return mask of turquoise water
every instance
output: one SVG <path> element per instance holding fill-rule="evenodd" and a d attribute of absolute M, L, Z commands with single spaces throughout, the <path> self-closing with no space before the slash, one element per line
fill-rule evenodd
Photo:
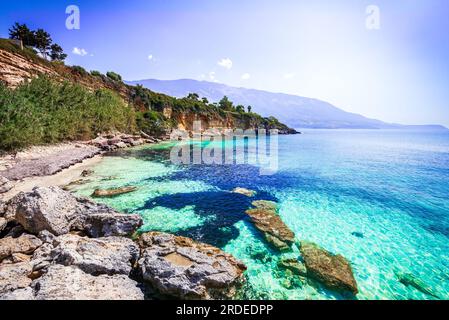
<path fill-rule="evenodd" d="M 88 196 L 97 188 L 108 188 L 132 185 L 139 187 L 138 191 L 111 199 L 99 200 L 123 211 L 142 214 L 145 224 L 142 231 L 153 230 L 172 232 L 216 245 L 245 262 L 248 267 L 248 281 L 244 297 L 254 299 L 339 299 L 346 298 L 277 267 L 278 260 L 285 256 L 272 251 L 244 213 L 253 200 L 262 199 L 278 201 L 281 219 L 295 232 L 298 239 L 312 241 L 332 252 L 342 254 L 351 262 L 359 288 L 358 299 L 449 299 L 449 132 L 430 132 L 362 130 L 310 130 L 301 135 L 279 137 L 279 171 L 270 176 L 261 176 L 257 167 L 249 165 L 228 166 L 210 165 L 174 165 L 168 160 L 172 143 L 134 148 L 111 154 L 96 167 L 90 182 L 78 188 L 77 193 Z M 398 274 L 411 274 L 425 291 L 399 282 Z M 236 187 L 242 187 L 257 191 L 257 197 L 251 198 L 229 192 Z M 296 249 L 288 256 L 297 257 L 300 253 Z"/>

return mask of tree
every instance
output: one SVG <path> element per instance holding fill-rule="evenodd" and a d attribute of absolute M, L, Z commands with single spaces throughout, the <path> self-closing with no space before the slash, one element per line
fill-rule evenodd
<path fill-rule="evenodd" d="M 248 113 L 251 113 L 252 111 L 252 106 L 248 106 L 247 110 L 248 108 Z"/>
<path fill-rule="evenodd" d="M 26 25 L 27 24 L 20 24 L 16 22 L 9 31 L 9 35 L 10 39 L 19 40 L 21 40 L 24 46 L 34 46 L 35 44 L 35 36 L 34 32 L 29 29 Z"/>
<path fill-rule="evenodd" d="M 204 98 L 203 96 L 202 101 L 205 105 L 208 105 L 209 103 L 208 99 L 205 97 Z"/>
<path fill-rule="evenodd" d="M 196 93 L 189 93 L 187 97 L 187 99 L 192 100 L 198 101 L 199 99 L 199 95 Z"/>
<path fill-rule="evenodd" d="M 35 33 L 35 43 L 34 45 L 39 51 L 43 56 L 45 58 L 47 58 L 48 51 L 49 51 L 51 47 L 52 41 L 51 37 L 49 33 L 42 29 L 38 29 Z"/>
<path fill-rule="evenodd" d="M 67 58 L 67 54 L 65 54 L 62 48 L 62 47 L 57 44 L 53 44 L 50 48 L 50 57 L 52 61 L 63 61 Z"/>
<path fill-rule="evenodd" d="M 236 107 L 236 111 L 240 113 L 244 113 L 245 111 L 245 109 L 243 105 L 239 105 Z"/>
<path fill-rule="evenodd" d="M 219 106 L 222 110 L 229 111 L 233 111 L 234 107 L 233 108 L 233 103 L 229 100 L 227 96 L 225 96 L 220 100 L 219 105 Z"/>

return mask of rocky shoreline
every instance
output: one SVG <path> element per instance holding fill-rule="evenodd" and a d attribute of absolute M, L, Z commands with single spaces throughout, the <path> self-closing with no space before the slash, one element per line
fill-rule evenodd
<path fill-rule="evenodd" d="M 122 214 L 104 205 L 97 204 L 87 199 L 77 198 L 70 193 L 56 187 L 49 188 L 35 188 L 31 193 L 21 193 L 6 203 L 1 204 L 0 216 L 3 221 L 0 234 L 0 299 L 52 300 L 57 299 L 67 300 L 90 299 L 113 300 L 142 300 L 151 292 L 155 292 L 159 295 L 181 299 L 227 299 L 235 297 L 239 287 L 243 284 L 245 267 L 241 262 L 217 248 L 185 238 L 163 233 L 153 232 L 137 236 L 136 232 L 143 222 L 139 215 Z"/>

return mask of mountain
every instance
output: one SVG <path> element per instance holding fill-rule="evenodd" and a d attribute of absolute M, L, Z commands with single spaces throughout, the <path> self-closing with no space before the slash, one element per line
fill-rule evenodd
<path fill-rule="evenodd" d="M 330 129 L 335 128 L 380 129 L 396 128 L 401 129 L 411 129 L 415 128 L 426 129 L 446 129 L 438 125 L 416 126 L 407 126 L 403 125 L 386 123 L 379 120 L 371 119 L 355 113 L 350 113 L 336 107 L 329 103 L 315 99 L 307 98 L 299 96 L 279 93 L 275 93 L 259 90 L 233 87 L 218 83 L 203 81 L 198 81 L 189 79 L 173 80 L 163 80 L 147 79 L 149 80 L 132 81 L 127 83 L 135 85 L 139 84 L 151 90 L 177 97 L 184 97 L 191 93 L 196 93 L 212 102 L 217 102 L 225 95 L 236 104 L 241 104 L 246 106 L 251 105 L 254 111 L 264 116 L 274 116 L 284 123 L 295 128 L 321 128 Z"/>

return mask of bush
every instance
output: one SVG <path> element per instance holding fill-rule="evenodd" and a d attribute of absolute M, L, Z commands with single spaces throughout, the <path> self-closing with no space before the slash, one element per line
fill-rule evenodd
<path fill-rule="evenodd" d="M 93 70 L 89 73 L 93 76 L 101 77 L 103 76 L 101 72 L 94 70 Z"/>
<path fill-rule="evenodd" d="M 122 82 L 122 78 L 121 75 L 118 74 L 114 72 L 111 71 L 106 73 L 107 77 L 114 81 L 121 82 Z"/>
<path fill-rule="evenodd" d="M 83 76 L 87 75 L 88 73 L 83 67 L 79 66 L 71 66 L 72 70 L 79 74 Z"/>
<path fill-rule="evenodd" d="M 30 83 L 25 83 L 14 90 L 0 84 L 0 150 L 11 151 L 23 148 L 28 146 L 82 139 L 89 139 L 95 137 L 97 133 L 112 130 L 118 130 L 124 132 L 132 132 L 135 128 L 135 118 L 134 109 L 126 105 L 120 97 L 108 90 L 102 89 L 94 92 L 90 92 L 82 86 L 65 82 L 61 84 L 44 77 L 34 78 Z"/>

